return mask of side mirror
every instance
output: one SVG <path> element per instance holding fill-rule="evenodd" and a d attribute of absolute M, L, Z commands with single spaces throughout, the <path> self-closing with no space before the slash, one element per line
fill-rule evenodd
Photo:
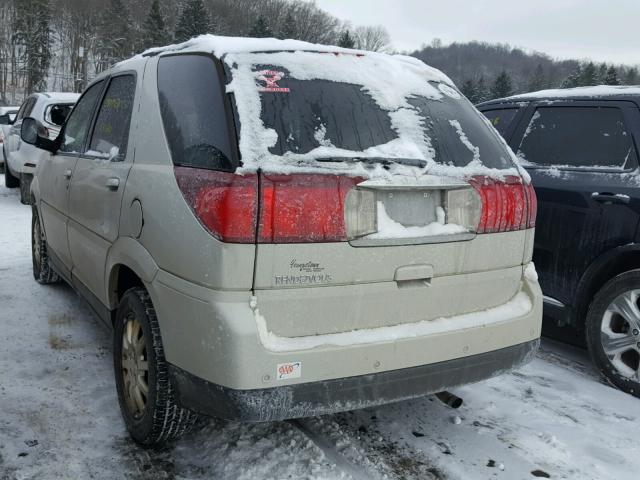
<path fill-rule="evenodd" d="M 55 152 L 57 149 L 54 142 L 49 139 L 46 127 L 39 121 L 31 117 L 27 117 L 22 120 L 22 122 L 20 135 L 22 140 L 26 143 L 51 152 Z"/>
<path fill-rule="evenodd" d="M 9 125 L 12 123 L 10 118 L 9 114 L 3 114 L 5 115 L 0 115 L 0 125 Z"/>

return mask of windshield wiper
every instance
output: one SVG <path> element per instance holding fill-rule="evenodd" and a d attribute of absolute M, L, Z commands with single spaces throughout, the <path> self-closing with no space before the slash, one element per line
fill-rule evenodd
<path fill-rule="evenodd" d="M 357 156 L 353 157 L 339 156 L 333 156 L 329 157 L 322 157 L 314 159 L 319 162 L 324 162 L 331 163 L 329 162 L 344 163 L 356 163 L 356 162 L 373 165 L 374 164 L 381 164 L 386 167 L 387 167 L 394 163 L 403 165 L 419 167 L 419 168 L 423 168 L 428 164 L 425 160 L 409 158 L 378 157 L 361 157 Z"/>

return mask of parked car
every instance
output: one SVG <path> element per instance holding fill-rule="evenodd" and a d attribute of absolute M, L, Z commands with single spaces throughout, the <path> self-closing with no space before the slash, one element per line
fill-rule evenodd
<path fill-rule="evenodd" d="M 182 434 L 199 414 L 249 421 L 271 421 L 367 407 L 420 396 L 490 377 L 527 362 L 538 348 L 543 302 L 531 260 L 536 198 L 503 142 L 446 76 L 414 59 L 290 41 L 205 36 L 182 45 L 153 50 L 120 63 L 98 77 L 84 92 L 56 140 L 49 139 L 38 119 L 23 119 L 22 140 L 51 152 L 38 166 L 31 190 L 33 209 L 33 272 L 38 283 L 50 283 L 62 278 L 82 295 L 114 333 L 114 370 L 121 410 L 130 435 L 140 444 L 158 444 Z"/>
<path fill-rule="evenodd" d="M 25 99 L 10 127 L 5 134 L 3 149 L 6 166 L 5 171 L 5 187 L 10 188 L 20 187 L 21 203 L 28 203 L 30 184 L 37 166 L 42 159 L 48 157 L 48 153 L 42 151 L 31 145 L 23 144 L 20 137 L 21 126 L 23 118 L 28 117 L 36 118 L 43 124 L 50 139 L 56 139 L 61 127 L 80 94 L 72 93 L 46 92 L 44 93 L 34 93 Z"/>
<path fill-rule="evenodd" d="M 544 312 L 549 321 L 558 326 L 571 325 L 584 337 L 595 365 L 609 381 L 635 396 L 640 396 L 640 312 L 638 301 L 640 294 L 640 199 L 637 143 L 640 139 L 640 87 L 596 87 L 543 91 L 483 103 L 478 106 L 517 153 L 531 176 L 539 202 L 534 258 L 544 295 Z"/>
<path fill-rule="evenodd" d="M 0 172 L 4 172 L 4 164 L 5 162 L 3 145 L 5 136 L 7 135 L 8 130 L 13 122 L 18 111 L 19 107 L 3 106 L 0 109 Z"/>

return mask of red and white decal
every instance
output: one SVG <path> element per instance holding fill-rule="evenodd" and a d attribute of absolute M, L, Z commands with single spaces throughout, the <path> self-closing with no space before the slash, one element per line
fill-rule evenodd
<path fill-rule="evenodd" d="M 286 379 L 299 378 L 301 377 L 301 362 L 291 362 L 287 363 L 279 364 L 277 366 L 276 376 L 277 380 L 282 380 Z"/>
<path fill-rule="evenodd" d="M 264 82 L 264 85 L 258 87 L 258 92 L 276 92 L 287 93 L 291 90 L 287 87 L 280 87 L 277 82 L 281 80 L 286 74 L 283 72 L 272 70 L 264 70 L 259 72 L 258 71 L 256 77 L 259 81 Z"/>

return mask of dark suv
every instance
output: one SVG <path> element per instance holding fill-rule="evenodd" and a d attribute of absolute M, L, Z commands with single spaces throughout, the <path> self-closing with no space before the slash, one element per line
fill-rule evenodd
<path fill-rule="evenodd" d="M 534 259 L 544 296 L 545 324 L 557 326 L 571 325 L 585 338 L 593 360 L 603 375 L 620 388 L 640 397 L 640 246 L 639 218 L 640 210 L 640 183 L 637 142 L 640 138 L 640 87 L 593 87 L 539 92 L 481 103 L 478 107 L 504 137 L 529 172 L 538 198 L 538 217 L 534 248 Z"/>

